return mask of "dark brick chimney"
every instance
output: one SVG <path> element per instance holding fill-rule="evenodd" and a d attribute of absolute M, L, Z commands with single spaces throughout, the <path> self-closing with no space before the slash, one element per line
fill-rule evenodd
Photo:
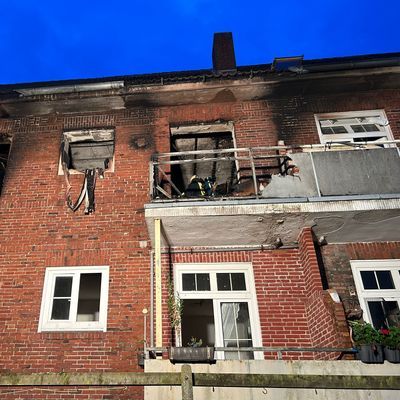
<path fill-rule="evenodd" d="M 212 56 L 213 64 L 213 69 L 216 71 L 236 71 L 236 63 L 234 50 L 233 37 L 231 32 L 222 32 L 220 33 L 215 33 L 214 35 Z"/>

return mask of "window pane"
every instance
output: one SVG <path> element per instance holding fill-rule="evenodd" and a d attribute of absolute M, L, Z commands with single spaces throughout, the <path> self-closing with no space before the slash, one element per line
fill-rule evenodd
<path fill-rule="evenodd" d="M 218 290 L 223 291 L 227 291 L 231 290 L 230 278 L 230 274 L 228 273 L 217 273 L 217 286 Z"/>
<path fill-rule="evenodd" d="M 368 132 L 376 132 L 378 131 L 379 133 L 379 128 L 374 124 L 366 124 L 362 126 L 364 127 L 364 129 Z"/>
<path fill-rule="evenodd" d="M 376 273 L 378 280 L 380 289 L 393 289 L 395 288 L 394 285 L 390 271 L 376 271 Z"/>
<path fill-rule="evenodd" d="M 351 125 L 351 127 L 353 131 L 354 132 L 356 133 L 363 132 L 365 131 L 363 127 L 361 126 L 363 125 Z"/>
<path fill-rule="evenodd" d="M 64 277 L 59 276 L 58 278 L 57 276 L 55 282 L 54 297 L 69 297 L 71 296 L 72 282 L 72 277 Z"/>
<path fill-rule="evenodd" d="M 378 289 L 378 284 L 377 284 L 375 276 L 374 271 L 361 271 L 361 276 L 364 288 L 365 289 Z"/>
<path fill-rule="evenodd" d="M 387 328 L 390 326 L 399 326 L 400 319 L 400 314 L 399 307 L 397 301 L 369 301 L 367 302 L 371 317 L 373 326 L 378 329 L 383 327 Z"/>
<path fill-rule="evenodd" d="M 345 127 L 343 126 L 335 126 L 331 128 L 333 129 L 333 130 L 335 134 L 343 133 L 347 133 L 347 131 Z"/>
<path fill-rule="evenodd" d="M 388 327 L 389 326 L 395 326 L 400 327 L 400 313 L 399 306 L 397 301 L 384 301 L 383 304 L 383 308 L 385 312 Z"/>
<path fill-rule="evenodd" d="M 238 303 L 221 303 L 221 310 L 222 322 L 224 345 L 227 347 L 253 347 L 252 338 L 248 306 L 247 302 L 242 302 Z M 253 358 L 253 354 L 247 354 L 226 352 L 226 359 L 249 359 Z"/>
<path fill-rule="evenodd" d="M 208 273 L 203 273 L 205 274 L 196 274 L 197 284 L 197 290 L 200 291 L 209 291 L 210 289 L 210 278 Z"/>
<path fill-rule="evenodd" d="M 69 318 L 70 304 L 70 299 L 53 299 L 53 304 L 51 316 L 51 320 L 68 320 Z"/>
<path fill-rule="evenodd" d="M 101 282 L 101 273 L 96 273 L 88 274 L 80 274 L 80 281 L 78 302 L 77 321 L 99 321 L 100 302 Z"/>
<path fill-rule="evenodd" d="M 194 291 L 196 290 L 195 281 L 195 274 L 182 274 L 182 285 L 183 291 Z"/>
<path fill-rule="evenodd" d="M 330 134 L 334 133 L 332 129 L 329 127 L 321 127 L 321 132 L 324 134 Z"/>
<path fill-rule="evenodd" d="M 223 327 L 223 332 L 224 340 L 233 339 L 237 339 L 236 324 L 236 320 L 238 313 L 239 309 L 239 305 L 236 303 L 222 303 L 221 306 L 222 323 Z"/>
<path fill-rule="evenodd" d="M 385 320 L 381 302 L 379 301 L 367 301 L 369 310 L 371 316 L 372 324 L 376 329 L 380 329 L 382 327 L 386 327 L 386 322 Z"/>
<path fill-rule="evenodd" d="M 238 339 L 252 339 L 249 314 L 248 307 L 247 303 L 239 303 L 239 309 L 237 319 L 237 325 Z"/>
<path fill-rule="evenodd" d="M 243 273 L 233 273 L 231 274 L 232 286 L 232 290 L 246 290 L 245 278 L 245 274 Z"/>

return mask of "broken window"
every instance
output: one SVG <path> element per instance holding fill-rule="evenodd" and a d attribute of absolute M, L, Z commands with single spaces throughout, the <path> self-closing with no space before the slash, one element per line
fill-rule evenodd
<path fill-rule="evenodd" d="M 258 352 L 248 351 L 239 351 L 240 348 L 256 347 L 261 345 L 258 318 L 255 311 L 256 299 L 250 265 L 228 265 L 216 264 L 199 265 L 179 264 L 175 266 L 176 274 L 177 290 L 180 298 L 183 302 L 183 309 L 181 321 L 181 340 L 176 340 L 185 346 L 190 342 L 192 337 L 202 340 L 202 345 L 209 346 L 233 348 L 233 351 L 217 352 L 216 357 L 220 359 L 250 359 L 262 357 Z"/>
<path fill-rule="evenodd" d="M 0 135 L 0 194 L 1 192 L 6 172 L 7 166 L 10 150 L 11 144 L 9 140 L 7 139 L 3 139 Z"/>
<path fill-rule="evenodd" d="M 392 326 L 400 326 L 400 264 L 398 260 L 375 260 L 371 261 L 351 261 L 352 268 L 358 296 L 363 313 L 363 319 L 372 324 L 376 329 L 385 328 Z"/>
<path fill-rule="evenodd" d="M 233 157 L 235 153 L 219 153 L 217 150 L 231 149 L 235 147 L 233 133 L 233 123 L 217 123 L 213 124 L 172 127 L 171 131 L 170 144 L 172 153 L 182 152 L 182 154 L 175 156 L 171 155 L 171 160 L 179 160 L 183 162 L 172 165 L 170 173 L 171 179 L 176 188 L 186 197 L 197 197 L 211 195 L 211 186 L 220 190 L 222 194 L 229 193 L 230 189 L 237 178 L 237 165 Z"/>
<path fill-rule="evenodd" d="M 63 132 L 62 157 L 62 161 L 70 173 L 77 172 L 83 173 L 88 169 L 109 170 L 113 171 L 114 143 L 114 129 L 89 129 L 85 130 Z"/>
<path fill-rule="evenodd" d="M 89 214 L 95 211 L 94 200 L 94 193 L 97 177 L 103 178 L 106 170 L 113 170 L 114 144 L 114 129 L 88 129 L 86 130 L 64 132 L 61 148 L 61 156 L 60 169 L 63 173 L 65 177 L 67 190 L 66 197 L 68 206 L 71 210 L 76 211 L 85 199 L 85 214 Z M 84 179 L 81 191 L 76 202 L 72 201 L 70 194 L 71 187 L 69 177 L 70 173 L 84 173 Z"/>
<path fill-rule="evenodd" d="M 334 142 L 338 143 L 353 142 L 378 142 L 384 140 L 391 140 L 393 139 L 387 118 L 383 110 L 376 110 L 372 111 L 346 112 L 341 113 L 321 114 L 315 116 L 318 130 L 320 135 L 321 143 L 325 143 Z"/>
<path fill-rule="evenodd" d="M 74 330 L 106 330 L 106 321 L 108 281 L 108 267 L 70 267 L 66 268 L 48 268 L 46 272 L 42 303 L 39 331 Z"/>

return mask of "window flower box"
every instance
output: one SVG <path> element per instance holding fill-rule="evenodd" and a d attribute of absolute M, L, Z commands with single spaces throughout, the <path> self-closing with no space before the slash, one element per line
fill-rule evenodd
<path fill-rule="evenodd" d="M 356 348 L 358 348 L 358 353 L 356 353 L 356 359 L 357 359 L 365 363 L 383 363 L 384 361 L 384 356 L 383 347 L 382 345 L 370 344 L 363 344 L 365 345 L 360 345 Z"/>
<path fill-rule="evenodd" d="M 210 363 L 210 364 L 214 362 L 214 347 L 171 347 L 169 350 L 169 358 L 172 363 Z"/>

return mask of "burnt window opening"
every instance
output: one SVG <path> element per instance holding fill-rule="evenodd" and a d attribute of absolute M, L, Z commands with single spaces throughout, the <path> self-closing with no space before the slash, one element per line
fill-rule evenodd
<path fill-rule="evenodd" d="M 66 183 L 66 199 L 67 205 L 74 213 L 84 201 L 85 205 L 85 214 L 92 214 L 95 210 L 95 198 L 94 194 L 95 190 L 97 177 L 103 178 L 106 170 L 113 170 L 114 144 L 114 129 L 87 129 L 85 130 L 64 132 L 61 146 L 60 169 L 64 175 Z M 81 191 L 76 201 L 73 202 L 70 194 L 71 188 L 69 177 L 70 173 L 83 173 L 84 177 Z"/>
<path fill-rule="evenodd" d="M 8 162 L 11 145 L 12 144 L 8 141 L 9 142 L 1 142 L 0 145 L 0 195 L 2 190 L 5 176 Z"/>
<path fill-rule="evenodd" d="M 113 170 L 114 146 L 114 129 L 89 129 L 87 130 L 64 132 L 63 136 L 62 157 L 62 162 L 70 172 L 79 172 L 83 173 L 87 170 L 98 169 L 103 171 L 108 170 Z"/>
<path fill-rule="evenodd" d="M 196 197 L 209 195 L 210 191 L 207 185 L 211 185 L 215 188 L 219 188 L 220 194 L 227 194 L 237 180 L 238 174 L 237 165 L 234 159 L 234 153 L 207 153 L 207 150 L 221 150 L 234 148 L 233 127 L 232 123 L 220 123 L 216 124 L 191 126 L 171 127 L 170 146 L 171 153 L 180 152 L 205 151 L 201 154 L 189 154 L 176 156 L 172 156 L 170 160 L 176 160 L 187 161 L 180 164 L 175 164 L 171 165 L 170 176 L 173 183 L 186 197 Z M 211 158 L 211 161 L 196 161 L 196 160 Z M 202 188 L 196 186 L 198 181 L 201 182 Z"/>

